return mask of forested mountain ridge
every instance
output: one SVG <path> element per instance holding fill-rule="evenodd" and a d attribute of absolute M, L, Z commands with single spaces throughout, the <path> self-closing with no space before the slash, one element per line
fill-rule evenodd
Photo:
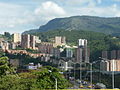
<path fill-rule="evenodd" d="M 56 18 L 51 20 L 46 24 L 44 25 L 39 27 L 39 29 L 32 30 L 24 32 L 24 33 L 28 33 L 43 32 L 53 30 L 63 29 L 64 30 L 79 30 L 88 31 L 101 32 L 107 34 L 109 34 L 120 33 L 120 17 L 113 17 L 107 18 L 103 17 L 89 16 L 71 16 L 73 17 L 60 18 Z"/>

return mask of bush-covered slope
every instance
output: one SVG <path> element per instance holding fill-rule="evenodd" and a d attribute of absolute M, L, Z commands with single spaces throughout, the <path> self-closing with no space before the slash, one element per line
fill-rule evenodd
<path fill-rule="evenodd" d="M 66 30 L 82 30 L 89 31 L 100 32 L 108 34 L 119 33 L 120 33 L 120 19 L 119 17 L 107 18 L 102 17 L 88 16 L 72 16 L 74 17 L 61 18 L 57 18 L 50 21 L 46 24 L 42 26 L 41 25 L 39 29 L 37 29 L 25 32 L 26 33 L 42 32 L 48 31 L 51 30 L 63 29 Z"/>

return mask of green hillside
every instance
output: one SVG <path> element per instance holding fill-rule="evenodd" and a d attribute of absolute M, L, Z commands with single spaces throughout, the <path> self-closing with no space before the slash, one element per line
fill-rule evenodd
<path fill-rule="evenodd" d="M 57 18 L 50 21 L 46 24 L 42 26 L 41 25 L 39 29 L 31 30 L 24 33 L 32 33 L 39 32 L 43 32 L 47 31 L 52 30 L 62 29 L 67 31 L 68 30 L 81 30 L 88 31 L 101 32 L 107 34 L 109 34 L 120 33 L 120 17 L 106 18 L 102 17 L 88 16 L 72 16 L 74 17 L 61 18 Z"/>

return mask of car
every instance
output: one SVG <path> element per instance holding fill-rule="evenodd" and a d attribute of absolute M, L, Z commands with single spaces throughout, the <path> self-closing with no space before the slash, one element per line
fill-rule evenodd
<path fill-rule="evenodd" d="M 83 82 L 81 80 L 77 79 L 77 81 L 76 79 L 77 83 L 81 84 Z"/>
<path fill-rule="evenodd" d="M 87 85 L 87 81 L 83 81 L 82 83 L 83 85 Z"/>
<path fill-rule="evenodd" d="M 92 85 L 89 85 L 88 88 L 92 88 Z"/>
<path fill-rule="evenodd" d="M 84 86 L 82 84 L 78 87 L 83 88 Z"/>
<path fill-rule="evenodd" d="M 102 83 L 97 83 L 95 86 L 96 89 L 106 89 L 106 85 L 105 85 Z"/>
<path fill-rule="evenodd" d="M 118 88 L 113 88 L 116 89 L 120 89 Z"/>

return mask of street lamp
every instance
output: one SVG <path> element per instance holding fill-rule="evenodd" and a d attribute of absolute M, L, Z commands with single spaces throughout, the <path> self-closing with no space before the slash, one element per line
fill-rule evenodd
<path fill-rule="evenodd" d="M 91 63 L 87 63 L 90 64 L 90 72 L 91 70 L 90 75 L 90 79 L 91 87 L 92 89 L 93 79 L 93 72 L 92 74 L 93 70 L 93 64 L 94 64 L 100 61 L 99 59 L 99 61 L 95 61 Z"/>
<path fill-rule="evenodd" d="M 90 78 L 91 86 L 92 86 L 92 65 L 94 64 L 90 63 L 91 68 L 90 69 L 91 73 L 90 74 L 91 78 L 90 76 L 91 80 Z M 91 88 L 92 88 L 93 87 L 91 87 Z"/>
<path fill-rule="evenodd" d="M 70 61 L 74 66 L 73 65 L 74 75 L 74 86 L 75 84 L 75 74 L 76 76 L 75 71 L 76 63 L 72 61 Z"/>
<path fill-rule="evenodd" d="M 114 80 L 114 70 L 115 72 L 114 67 L 114 59 L 112 63 L 113 63 L 112 66 L 113 64 L 112 71 L 112 84 L 113 90 L 115 85 Z"/>
<path fill-rule="evenodd" d="M 57 90 L 57 78 L 56 78 L 53 76 L 52 76 L 55 80 L 55 90 Z M 51 69 L 50 71 L 49 69 L 48 72 L 52 73 Z"/>

